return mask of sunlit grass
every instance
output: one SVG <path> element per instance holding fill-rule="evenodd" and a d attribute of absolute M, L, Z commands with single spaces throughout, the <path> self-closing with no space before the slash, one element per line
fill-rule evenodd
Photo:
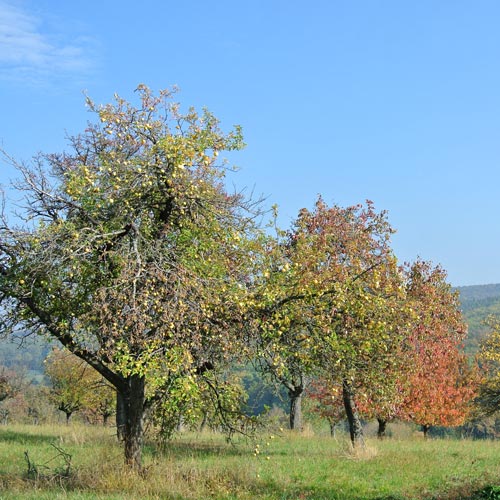
<path fill-rule="evenodd" d="M 0 427 L 0 499 L 18 498 L 127 499 L 133 498 L 190 499 L 320 499 L 413 499 L 500 498 L 493 496 L 479 496 L 478 492 L 484 487 L 500 484 L 500 442 L 435 439 L 427 440 L 410 438 L 381 441 L 368 439 L 366 451 L 353 451 L 343 435 L 336 440 L 326 436 L 303 436 L 286 433 L 276 435 L 263 434 L 255 441 L 240 438 L 231 444 L 218 434 L 184 434 L 162 449 L 151 444 L 146 446 L 144 456 L 144 471 L 140 474 L 123 467 L 122 450 L 114 436 L 113 429 L 79 425 L 61 426 L 16 426 Z M 71 475 L 63 478 L 57 472 L 63 469 L 64 461 L 58 454 L 57 447 L 72 455 Z M 39 466 L 39 477 L 28 478 L 25 450 L 33 463 Z"/>

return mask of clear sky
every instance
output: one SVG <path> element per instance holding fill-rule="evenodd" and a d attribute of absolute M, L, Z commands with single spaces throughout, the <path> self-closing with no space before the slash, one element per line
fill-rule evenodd
<path fill-rule="evenodd" d="M 80 132 L 88 120 L 82 90 L 99 103 L 110 102 L 115 92 L 130 100 L 139 82 L 156 89 L 179 85 L 182 105 L 207 106 L 227 126 L 242 124 L 248 148 L 233 159 L 242 169 L 234 180 L 266 195 L 280 206 L 282 224 L 288 224 L 301 207 L 311 207 L 320 192 L 328 203 L 351 205 L 371 198 L 378 209 L 386 209 L 397 232 L 392 243 L 402 262 L 419 257 L 443 264 L 453 285 L 500 283 L 500 28 L 500 3 L 496 0 L 385 0 L 257 0 L 249 1 L 221 0 L 84 0 L 0 0 L 0 145 L 17 158 L 28 160 L 36 151 L 55 152 L 66 148 L 65 135 Z M 4 163 L 0 164 L 0 183 L 7 183 L 14 174 Z"/>

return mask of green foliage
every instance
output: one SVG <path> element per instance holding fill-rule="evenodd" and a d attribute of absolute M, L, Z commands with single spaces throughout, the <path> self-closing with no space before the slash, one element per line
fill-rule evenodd
<path fill-rule="evenodd" d="M 500 500 L 500 486 L 488 486 L 488 487 L 481 489 L 476 498 L 479 500 L 481 499 L 488 500 Z"/>
<path fill-rule="evenodd" d="M 65 413 L 68 420 L 72 414 L 80 410 L 84 410 L 90 415 L 99 416 L 106 419 L 114 413 L 116 398 L 115 392 L 96 370 L 67 350 L 53 349 L 45 361 L 45 372 L 50 384 L 48 396 L 57 409 Z M 32 412 L 36 412 L 36 408 L 32 408 Z"/>

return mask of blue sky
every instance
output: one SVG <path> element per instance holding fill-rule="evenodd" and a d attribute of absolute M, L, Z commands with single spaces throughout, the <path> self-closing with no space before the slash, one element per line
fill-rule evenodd
<path fill-rule="evenodd" d="M 403 262 L 419 257 L 443 264 L 453 285 L 500 283 L 499 183 L 500 179 L 500 3 L 494 0 L 347 1 L 225 1 L 115 0 L 58 2 L 54 0 L 0 0 L 0 145 L 15 157 L 27 160 L 37 151 L 54 152 L 66 148 L 65 134 L 81 132 L 89 116 L 84 106 L 83 90 L 99 103 L 109 102 L 116 92 L 129 99 L 140 82 L 157 89 L 178 85 L 182 91 L 177 95 L 183 105 L 207 106 L 227 126 L 242 124 L 248 148 L 233 159 L 241 168 L 234 181 L 240 186 L 248 186 L 280 206 L 282 224 L 288 224 L 302 206 L 311 207 L 320 192 L 328 203 L 351 205 L 371 198 L 379 209 L 386 209 L 397 232 L 393 240 L 396 253 Z M 6 164 L 0 164 L 0 183 L 6 184 L 14 174 Z"/>

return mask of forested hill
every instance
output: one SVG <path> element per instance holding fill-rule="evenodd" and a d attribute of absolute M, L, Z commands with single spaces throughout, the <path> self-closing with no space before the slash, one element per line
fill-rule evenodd
<path fill-rule="evenodd" d="M 468 307 L 474 307 L 479 304 L 488 299 L 500 299 L 500 284 L 489 284 L 487 285 L 479 285 L 458 287 L 456 288 L 460 293 L 461 302 L 464 309 Z"/>
<path fill-rule="evenodd" d="M 15 340 L 0 337 L 0 370 L 4 367 L 24 374 L 28 380 L 34 380 L 41 381 L 44 369 L 43 362 L 53 344 L 40 337 L 30 336 L 21 342 L 19 339 Z"/>
<path fill-rule="evenodd" d="M 500 284 L 490 284 L 486 285 L 479 285 L 460 287 L 456 287 L 460 294 L 460 299 L 464 316 L 469 327 L 469 333 L 466 345 L 467 352 L 472 353 L 477 351 L 480 340 L 486 333 L 488 329 L 484 324 L 484 320 L 491 315 L 496 315 L 500 316 Z"/>

